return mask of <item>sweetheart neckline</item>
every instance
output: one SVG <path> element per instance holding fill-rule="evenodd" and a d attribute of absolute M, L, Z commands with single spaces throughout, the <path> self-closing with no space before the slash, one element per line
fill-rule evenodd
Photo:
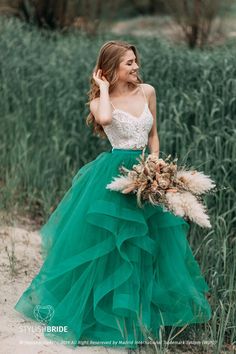
<path fill-rule="evenodd" d="M 140 120 L 142 116 L 145 111 L 147 105 L 148 106 L 148 104 L 146 103 L 148 102 L 145 102 L 143 111 L 138 117 L 133 115 L 130 113 L 126 111 L 116 108 L 115 107 L 112 113 L 116 112 L 114 111 L 119 111 L 127 114 L 128 115 L 129 115 L 135 119 L 139 120 L 139 118 Z M 149 108 L 149 106 L 148 109 L 150 112 Z"/>

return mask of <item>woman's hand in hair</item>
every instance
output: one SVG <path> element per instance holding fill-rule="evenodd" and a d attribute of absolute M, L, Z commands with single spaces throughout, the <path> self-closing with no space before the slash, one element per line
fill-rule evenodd
<path fill-rule="evenodd" d="M 102 70 L 100 69 L 98 69 L 96 73 L 94 71 L 93 76 L 93 78 L 98 86 L 100 87 L 98 88 L 104 87 L 109 88 L 110 83 L 107 80 L 103 74 L 102 76 Z"/>

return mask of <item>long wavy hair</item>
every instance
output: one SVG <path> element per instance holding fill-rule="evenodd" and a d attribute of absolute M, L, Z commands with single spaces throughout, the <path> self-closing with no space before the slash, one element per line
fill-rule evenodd
<path fill-rule="evenodd" d="M 118 40 L 114 41 L 108 41 L 101 47 L 93 72 L 97 72 L 98 69 L 102 69 L 102 72 L 110 84 L 109 89 L 109 93 L 110 93 L 118 81 L 117 72 L 120 63 L 127 50 L 133 50 L 136 57 L 137 64 L 139 65 L 140 61 L 138 53 L 136 48 L 134 45 L 127 42 Z M 107 138 L 102 126 L 96 121 L 91 111 L 86 118 L 86 123 L 88 126 L 91 125 L 93 126 L 93 132 L 102 138 Z M 90 89 L 87 93 L 89 97 L 89 101 L 85 104 L 89 106 L 91 101 L 95 98 L 100 97 L 100 90 L 96 83 L 91 74 L 90 81 Z M 138 84 L 143 82 L 138 73 L 136 83 L 132 83 L 133 86 L 137 86 Z"/>

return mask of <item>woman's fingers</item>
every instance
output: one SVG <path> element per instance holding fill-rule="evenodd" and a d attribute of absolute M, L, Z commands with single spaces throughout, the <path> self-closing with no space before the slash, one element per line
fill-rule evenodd
<path fill-rule="evenodd" d="M 103 76 L 102 77 L 106 82 L 110 82 L 105 78 L 107 77 Z"/>
<path fill-rule="evenodd" d="M 99 78 L 101 69 L 98 69 L 96 73 L 94 70 L 93 75 L 94 79 L 95 77 L 98 78 Z"/>
<path fill-rule="evenodd" d="M 105 76 L 103 75 L 102 74 L 102 69 L 98 69 L 96 73 L 95 70 L 93 73 L 93 77 L 95 81 L 96 81 L 98 85 L 102 82 L 104 82 L 109 83 Z"/>

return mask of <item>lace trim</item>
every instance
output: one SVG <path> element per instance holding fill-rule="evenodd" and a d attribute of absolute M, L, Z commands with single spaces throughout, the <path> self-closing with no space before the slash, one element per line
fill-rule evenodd
<path fill-rule="evenodd" d="M 148 142 L 148 135 L 152 127 L 153 123 L 153 117 L 150 111 L 148 112 L 146 109 L 146 104 L 143 112 L 139 118 L 136 117 L 127 112 L 117 109 L 113 112 L 111 125 L 102 126 L 113 148 L 143 148 Z"/>

